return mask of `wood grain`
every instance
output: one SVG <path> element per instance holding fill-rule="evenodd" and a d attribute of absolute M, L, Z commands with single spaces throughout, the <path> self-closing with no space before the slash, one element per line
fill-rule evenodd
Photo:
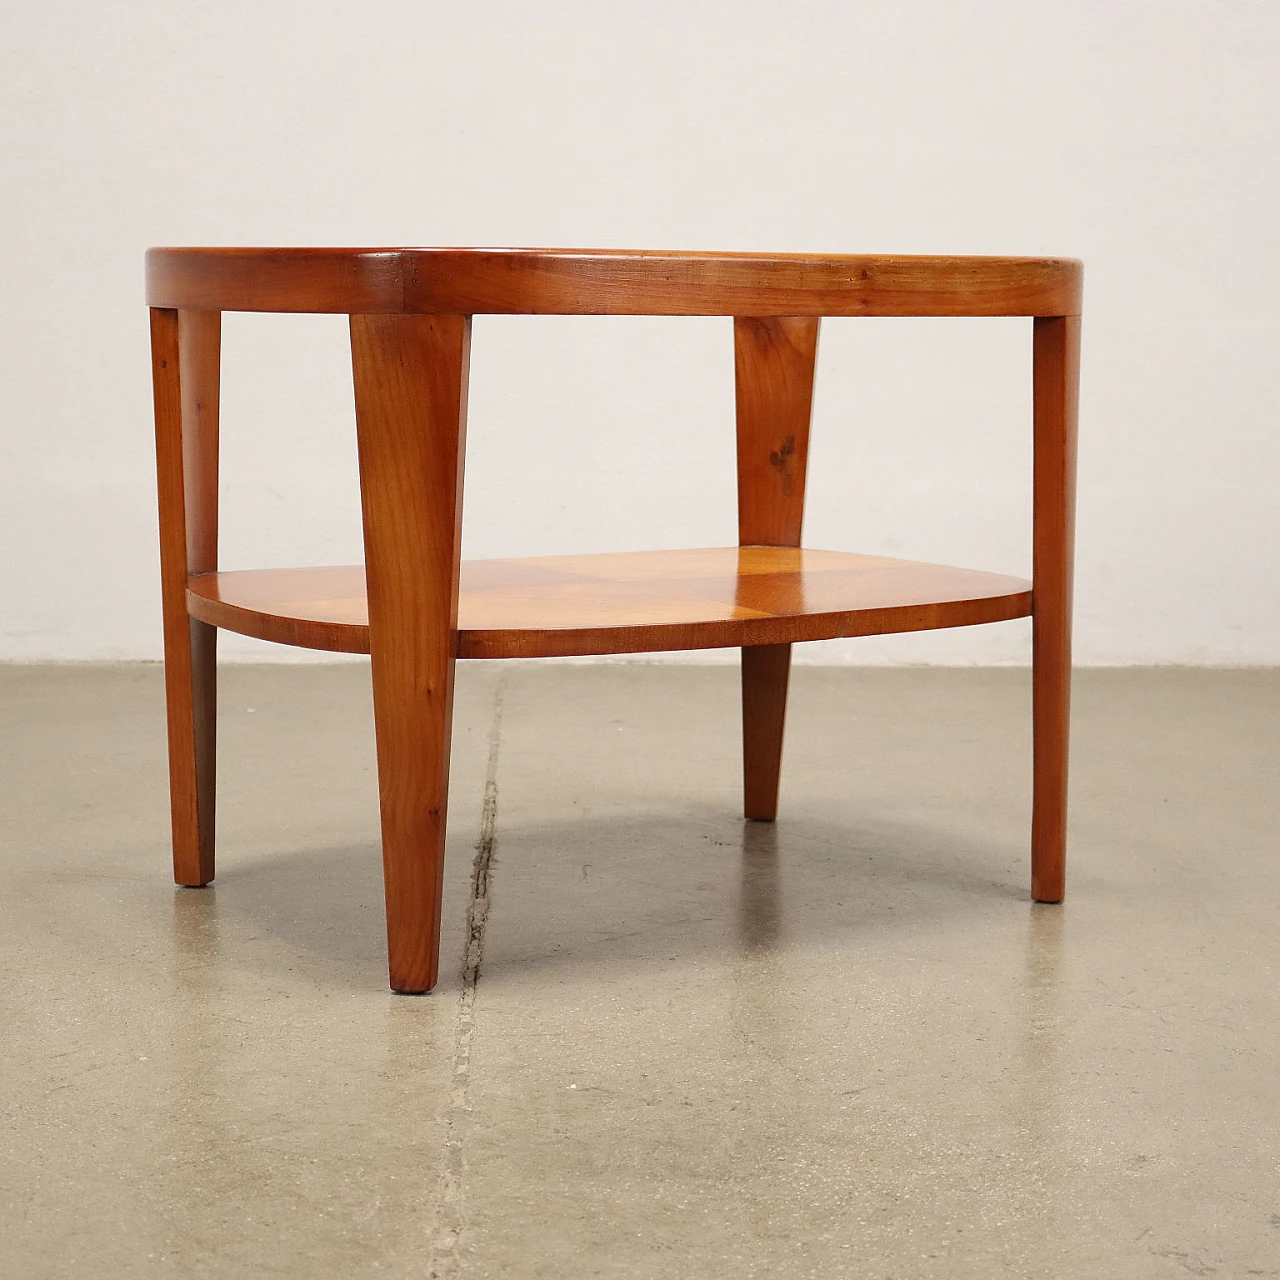
<path fill-rule="evenodd" d="M 457 626 L 462 489 L 470 320 L 460 316 L 351 316 L 351 336 L 367 578 L 368 623 L 380 792 L 391 989 L 416 993 L 433 989 L 437 976 Z"/>
<path fill-rule="evenodd" d="M 166 697 L 174 874 L 177 884 L 202 886 L 214 878 L 216 722 L 216 626 L 188 615 L 186 589 L 189 575 L 213 572 L 217 567 L 220 320 L 218 312 L 151 310 Z"/>
<path fill-rule="evenodd" d="M 744 647 L 741 651 L 741 681 L 743 760 L 743 814 L 747 820 L 769 822 L 776 820 L 791 657 L 790 643 Z"/>
<path fill-rule="evenodd" d="M 463 658 L 566 656 L 775 644 L 966 625 L 1029 615 L 1031 585 L 1024 580 L 985 572 L 845 553 L 793 548 L 735 547 L 462 562 L 456 653 Z M 369 621 L 361 566 L 223 572 L 192 579 L 187 600 L 193 615 L 222 627 L 276 642 L 354 653 L 369 652 Z"/>
<path fill-rule="evenodd" d="M 820 320 L 808 317 L 736 317 L 734 322 L 739 544 L 799 547 L 802 530 L 814 377 Z M 744 817 L 756 821 L 776 820 L 791 654 L 790 643 L 744 647 L 741 652 L 743 743 Z"/>
<path fill-rule="evenodd" d="M 148 252 L 175 876 L 183 884 L 204 884 L 213 876 L 216 627 L 295 645 L 372 654 L 391 986 L 398 991 L 425 992 L 436 982 L 455 659 L 585 655 L 735 646 L 743 648 L 744 807 L 748 817 L 775 817 L 792 642 L 995 622 L 1034 613 L 1035 774 L 1032 893 L 1039 902 L 1061 900 L 1065 859 L 1077 386 L 1082 267 L 1072 259 L 391 247 L 370 249 L 176 248 Z M 471 315 L 489 313 L 735 316 L 739 547 L 460 563 L 462 472 Z M 818 317 L 825 316 L 1034 316 L 1034 584 L 999 574 L 800 548 Z M 217 571 L 219 312 L 229 310 L 349 313 L 367 570 L 363 567 Z"/>
<path fill-rule="evenodd" d="M 932 316 L 1063 315 L 1079 311 L 1081 264 L 1071 259 L 932 256 L 728 253 L 570 249 L 398 248 L 154 248 L 147 255 L 147 299 L 152 306 L 255 311 L 452 314 L 649 314 L 653 315 Z"/>
<path fill-rule="evenodd" d="M 1032 897 L 1039 902 L 1060 902 L 1064 896 L 1068 787 L 1075 489 L 1080 333 L 1080 317 L 1039 318 L 1034 324 L 1033 623 L 1033 720 L 1034 788 L 1032 834 Z"/>
<path fill-rule="evenodd" d="M 739 318 L 734 320 L 738 515 L 740 545 L 799 546 L 802 532 L 811 411 L 819 326 L 818 319 L 797 317 Z"/>
<path fill-rule="evenodd" d="M 197 248 L 150 249 L 146 256 L 146 299 L 153 306 L 240 311 L 364 314 L 403 312 L 404 253 L 400 250 L 257 248 Z"/>

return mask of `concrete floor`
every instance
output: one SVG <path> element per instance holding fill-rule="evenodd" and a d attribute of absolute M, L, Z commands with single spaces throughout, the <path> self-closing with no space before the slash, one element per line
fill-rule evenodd
<path fill-rule="evenodd" d="M 169 885 L 161 680 L 156 667 L 0 669 L 0 1275 L 7 1277 L 617 1277 L 1103 1277 L 1280 1276 L 1280 933 L 1276 926 L 1280 672 L 1084 672 L 1078 690 L 1071 889 L 1063 909 L 1027 903 L 1028 677 L 1020 671 L 797 670 L 779 824 L 739 822 L 735 671 L 725 668 L 467 664 L 460 673 L 442 986 L 426 999 L 386 992 L 367 672 L 363 666 L 232 668 L 223 671 L 219 882 L 204 892 Z M 487 778 L 497 815 L 490 898 L 472 894 Z M 462 966 L 468 919 L 483 933 L 478 978 Z"/>

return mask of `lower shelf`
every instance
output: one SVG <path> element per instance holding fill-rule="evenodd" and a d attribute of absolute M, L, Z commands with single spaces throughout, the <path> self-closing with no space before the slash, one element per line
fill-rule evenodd
<path fill-rule="evenodd" d="M 458 656 L 469 658 L 572 656 L 770 644 L 961 626 L 1024 617 L 1031 613 L 1031 586 L 1026 580 L 977 571 L 870 556 L 794 548 L 738 547 L 464 562 L 461 575 Z M 221 572 L 192 577 L 188 590 L 189 613 L 206 623 L 270 641 L 326 650 L 368 653 L 369 631 L 363 566 Z"/>

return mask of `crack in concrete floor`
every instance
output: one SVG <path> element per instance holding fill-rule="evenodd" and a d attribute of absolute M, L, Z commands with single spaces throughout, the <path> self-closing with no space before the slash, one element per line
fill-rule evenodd
<path fill-rule="evenodd" d="M 493 711 L 488 736 L 488 751 L 479 834 L 473 863 L 454 1043 L 450 1100 L 446 1115 L 440 1174 L 431 1234 L 431 1262 L 429 1273 L 432 1280 L 455 1280 L 462 1273 L 461 1238 L 466 1225 L 464 1180 L 465 1168 L 464 1145 L 466 1121 L 470 1110 L 469 1093 L 472 1051 L 476 1025 L 475 1008 L 491 899 L 491 886 L 497 840 L 498 772 L 505 679 L 500 677 L 494 694 Z"/>

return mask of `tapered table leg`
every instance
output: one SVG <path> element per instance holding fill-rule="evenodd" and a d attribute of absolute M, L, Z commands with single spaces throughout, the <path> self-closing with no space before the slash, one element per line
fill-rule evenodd
<path fill-rule="evenodd" d="M 378 315 L 350 317 L 359 449 L 391 988 L 408 994 L 429 991 L 437 982 L 457 624 L 463 455 L 470 321 L 462 316 Z"/>
<path fill-rule="evenodd" d="M 1032 841 L 1032 896 L 1037 902 L 1059 902 L 1064 897 L 1067 815 L 1076 446 L 1080 318 L 1071 316 L 1034 320 L 1034 419 L 1033 706 L 1034 767 Z"/>
<path fill-rule="evenodd" d="M 811 410 L 819 324 L 815 317 L 736 317 L 734 323 L 739 545 L 799 546 L 802 530 Z M 789 644 L 742 648 L 741 657 L 743 728 L 744 816 L 770 822 L 776 819 L 791 648 Z"/>
<path fill-rule="evenodd" d="M 151 311 L 169 765 L 174 877 L 181 886 L 203 886 L 214 878 L 216 715 L 216 628 L 188 616 L 186 598 L 187 576 L 217 569 L 218 500 L 218 435 L 221 314 L 156 308 Z"/>

